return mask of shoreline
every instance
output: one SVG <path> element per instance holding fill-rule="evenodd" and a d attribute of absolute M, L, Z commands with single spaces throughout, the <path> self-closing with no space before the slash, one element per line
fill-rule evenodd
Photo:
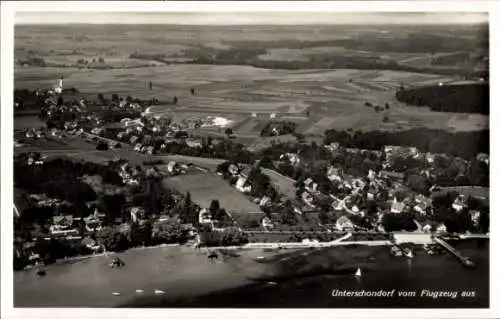
<path fill-rule="evenodd" d="M 71 257 L 64 259 L 60 259 L 53 263 L 42 267 L 70 263 L 91 258 L 96 258 L 104 256 L 124 254 L 128 252 L 173 247 L 182 247 L 194 249 L 201 251 L 214 250 L 245 250 L 268 249 L 291 249 L 318 248 L 322 248 L 346 246 L 363 246 L 367 247 L 378 246 L 392 246 L 394 243 L 388 240 L 374 240 L 352 241 L 345 240 L 352 236 L 348 234 L 330 242 L 307 243 L 297 242 L 282 242 L 270 243 L 266 242 L 254 243 L 250 243 L 238 246 L 216 246 L 210 247 L 206 246 L 202 246 L 198 248 L 192 246 L 180 244 L 163 244 L 151 246 L 147 246 L 133 247 L 121 252 L 115 252 L 111 251 L 94 254 L 84 255 Z M 407 244 L 421 246 L 431 244 L 430 234 L 422 233 L 395 233 L 395 244 Z M 28 271 L 41 266 L 34 266 L 20 270 L 16 272 Z M 464 242 L 474 238 L 460 237 L 459 240 Z M 418 240 L 414 239 L 416 235 L 420 238 Z"/>
<path fill-rule="evenodd" d="M 109 260 L 102 254 L 94 258 L 80 259 L 72 263 L 51 264 L 46 267 L 47 276 L 37 276 L 35 271 L 22 271 L 14 273 L 14 303 L 16 307 L 121 307 L 140 304 L 160 304 L 174 300 L 186 300 L 245 286 L 273 281 L 284 282 L 293 282 L 302 278 L 329 275 L 352 278 L 353 269 L 360 267 L 368 274 L 399 267 L 406 264 L 409 259 L 391 257 L 387 246 L 355 246 L 346 245 L 317 249 L 286 249 L 282 250 L 264 249 L 240 249 L 239 253 L 234 255 L 221 253 L 218 260 L 212 263 L 207 259 L 206 251 L 183 246 L 151 247 L 155 249 L 138 249 L 115 254 L 125 262 L 125 267 L 113 269 L 108 267 Z M 413 262 L 419 264 L 430 257 L 423 255 L 416 258 Z M 165 291 L 162 295 L 155 295 L 155 289 Z M 443 257 L 452 265 L 456 265 L 456 261 Z M 113 296 L 112 292 L 119 292 L 121 296 Z M 143 293 L 137 293 L 136 289 L 142 289 Z M 266 262 L 260 262 L 264 256 Z"/>

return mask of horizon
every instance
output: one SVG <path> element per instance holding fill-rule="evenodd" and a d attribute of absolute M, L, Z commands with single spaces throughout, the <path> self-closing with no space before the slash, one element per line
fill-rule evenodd
<path fill-rule="evenodd" d="M 206 25 L 221 26 L 254 26 L 323 25 L 327 26 L 344 25 L 385 25 L 389 26 L 406 25 L 472 25 L 489 24 L 487 13 L 428 12 L 388 12 L 378 13 L 368 12 L 356 13 L 322 12 L 314 13 L 308 12 L 300 13 L 294 12 L 290 13 L 282 12 L 218 13 L 172 12 L 164 13 L 152 12 L 148 13 L 98 12 L 45 12 L 41 13 L 19 12 L 15 14 L 15 24 L 20 26 L 29 25 L 169 25 L 202 26 Z"/>

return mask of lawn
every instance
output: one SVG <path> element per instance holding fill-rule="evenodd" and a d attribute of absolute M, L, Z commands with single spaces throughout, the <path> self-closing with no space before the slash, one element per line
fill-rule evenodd
<path fill-rule="evenodd" d="M 202 173 L 198 174 L 181 175 L 164 179 L 164 186 L 172 188 L 182 193 L 190 192 L 192 201 L 201 207 L 208 208 L 214 199 L 218 200 L 221 208 L 225 209 L 231 213 L 239 214 L 246 213 L 250 214 L 254 213 L 259 214 L 263 214 L 257 204 L 253 203 L 237 190 L 231 186 L 219 176 L 213 173 Z"/>

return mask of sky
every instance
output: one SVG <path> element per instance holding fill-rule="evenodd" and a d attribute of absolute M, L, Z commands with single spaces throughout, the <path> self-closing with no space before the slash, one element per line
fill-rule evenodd
<path fill-rule="evenodd" d="M 39 12 L 35 13 L 25 12 L 19 12 L 14 16 L 16 24 L 100 24 L 164 24 L 197 25 L 281 25 L 336 24 L 468 24 L 489 22 L 487 13 L 434 12 L 430 13 L 311 13 L 207 13 L 184 12 L 180 13 L 159 13 L 155 12 L 149 13 L 120 13 L 98 12 Z"/>

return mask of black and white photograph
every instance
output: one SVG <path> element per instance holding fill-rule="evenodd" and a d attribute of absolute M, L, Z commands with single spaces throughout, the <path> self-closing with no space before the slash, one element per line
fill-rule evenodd
<path fill-rule="evenodd" d="M 10 59 L 12 82 L 2 73 L 2 87 L 9 82 L 9 100 L 2 89 L 2 149 L 2 268 L 10 268 L 13 308 L 261 308 L 488 309 L 492 307 L 490 261 L 490 16 L 487 5 L 483 11 L 413 11 L 308 11 L 304 2 L 304 12 L 210 11 L 177 10 L 141 10 L 93 11 L 90 0 L 85 10 L 58 10 L 56 2 L 41 11 L 25 6 L 13 13 L 11 55 L 5 55 L 2 33 L 2 58 Z"/>

